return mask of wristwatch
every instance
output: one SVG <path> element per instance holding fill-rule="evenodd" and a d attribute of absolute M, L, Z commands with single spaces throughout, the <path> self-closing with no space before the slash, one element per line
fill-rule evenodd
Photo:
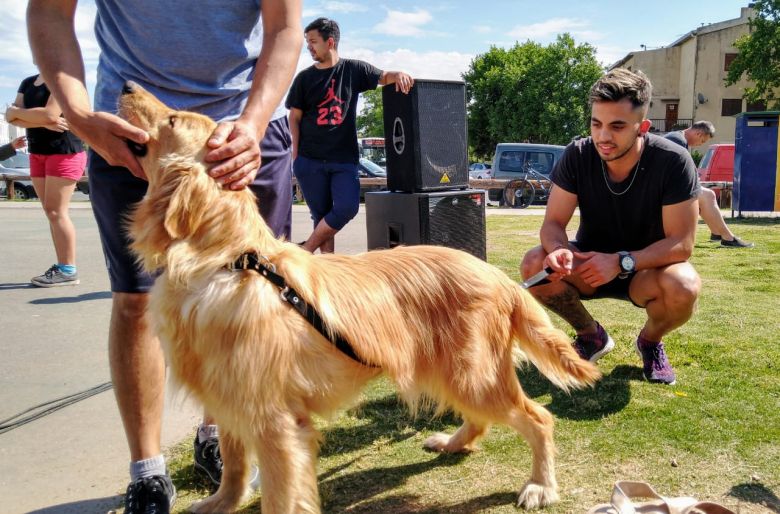
<path fill-rule="evenodd" d="M 629 275 L 635 271 L 636 262 L 633 256 L 629 252 L 625 251 L 618 251 L 619 261 L 619 265 L 621 272 L 618 276 L 618 278 L 623 279 L 627 278 Z"/>

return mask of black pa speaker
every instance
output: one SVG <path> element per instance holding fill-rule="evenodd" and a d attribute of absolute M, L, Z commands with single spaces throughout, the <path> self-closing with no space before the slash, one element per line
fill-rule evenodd
<path fill-rule="evenodd" d="M 485 190 L 453 190 L 426 193 L 373 192 L 366 193 L 365 200 L 368 249 L 391 248 L 400 245 L 440 245 L 465 251 L 486 261 Z"/>
<path fill-rule="evenodd" d="M 418 192 L 453 189 L 464 189 L 468 187 L 467 127 L 466 116 L 465 86 L 464 82 L 427 80 L 416 80 L 408 95 L 395 91 L 395 84 L 385 86 L 382 93 L 383 101 L 386 160 L 388 189 L 392 191 Z"/>

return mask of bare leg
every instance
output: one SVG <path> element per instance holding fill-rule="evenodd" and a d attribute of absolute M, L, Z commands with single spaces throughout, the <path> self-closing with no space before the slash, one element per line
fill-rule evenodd
<path fill-rule="evenodd" d="M 50 224 L 58 264 L 75 265 L 76 243 L 76 237 L 75 228 L 69 215 L 69 204 L 77 181 L 56 177 L 46 177 L 45 196 L 43 200 L 43 206 Z"/>
<path fill-rule="evenodd" d="M 146 311 L 149 295 L 142 293 L 114 293 L 109 336 L 109 356 L 112 379 L 117 403 L 123 422 L 132 462 L 160 455 L 161 422 L 164 403 L 164 390 L 165 370 L 164 357 L 158 340 L 152 333 L 149 326 Z"/>
<path fill-rule="evenodd" d="M 728 227 L 717 204 L 716 194 L 708 188 L 701 188 L 698 198 L 700 212 L 700 216 L 706 223 L 713 234 L 721 236 L 725 240 L 729 241 L 734 239 L 734 235 Z"/>
<path fill-rule="evenodd" d="M 670 265 L 662 268 L 639 271 L 632 281 L 629 292 L 632 299 L 639 305 L 644 305 L 647 313 L 648 318 L 641 333 L 642 337 L 649 341 L 661 341 L 664 336 L 673 330 L 683 325 L 692 315 L 701 287 L 701 282 L 699 276 L 691 265 L 687 262 Z"/>
<path fill-rule="evenodd" d="M 598 331 L 593 318 L 585 308 L 580 298 L 580 292 L 592 292 L 592 288 L 574 276 L 563 280 L 549 284 L 532 287 L 528 291 L 544 305 L 557 314 L 571 325 L 579 335 L 594 334 Z M 546 254 L 542 247 L 538 246 L 528 252 L 521 263 L 521 273 L 524 279 L 528 278 L 541 270 Z"/>
<path fill-rule="evenodd" d="M 316 226 L 314 230 L 307 240 L 303 245 L 303 248 L 313 253 L 319 248 L 321 253 L 333 253 L 335 249 L 335 236 L 338 232 L 338 230 L 334 229 L 328 225 L 325 219 L 321 219 Z"/>

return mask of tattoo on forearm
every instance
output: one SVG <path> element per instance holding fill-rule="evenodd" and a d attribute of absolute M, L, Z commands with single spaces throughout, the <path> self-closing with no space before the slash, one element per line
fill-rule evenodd
<path fill-rule="evenodd" d="M 576 330 L 582 330 L 591 325 L 594 321 L 592 317 L 582 304 L 579 294 L 573 286 L 566 284 L 565 290 L 558 294 L 551 296 L 539 297 L 539 301 L 566 321 Z"/>

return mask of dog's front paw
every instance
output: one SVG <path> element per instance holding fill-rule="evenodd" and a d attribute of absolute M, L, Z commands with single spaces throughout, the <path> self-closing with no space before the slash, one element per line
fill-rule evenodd
<path fill-rule="evenodd" d="M 547 506 L 557 502 L 559 497 L 555 488 L 534 483 L 529 481 L 524 486 L 520 492 L 518 497 L 517 506 L 529 510 Z"/>
<path fill-rule="evenodd" d="M 188 512 L 196 514 L 218 514 L 229 513 L 237 511 L 241 503 L 241 498 L 227 498 L 226 495 L 220 495 L 219 492 L 203 500 L 196 502 L 189 506 Z"/>

